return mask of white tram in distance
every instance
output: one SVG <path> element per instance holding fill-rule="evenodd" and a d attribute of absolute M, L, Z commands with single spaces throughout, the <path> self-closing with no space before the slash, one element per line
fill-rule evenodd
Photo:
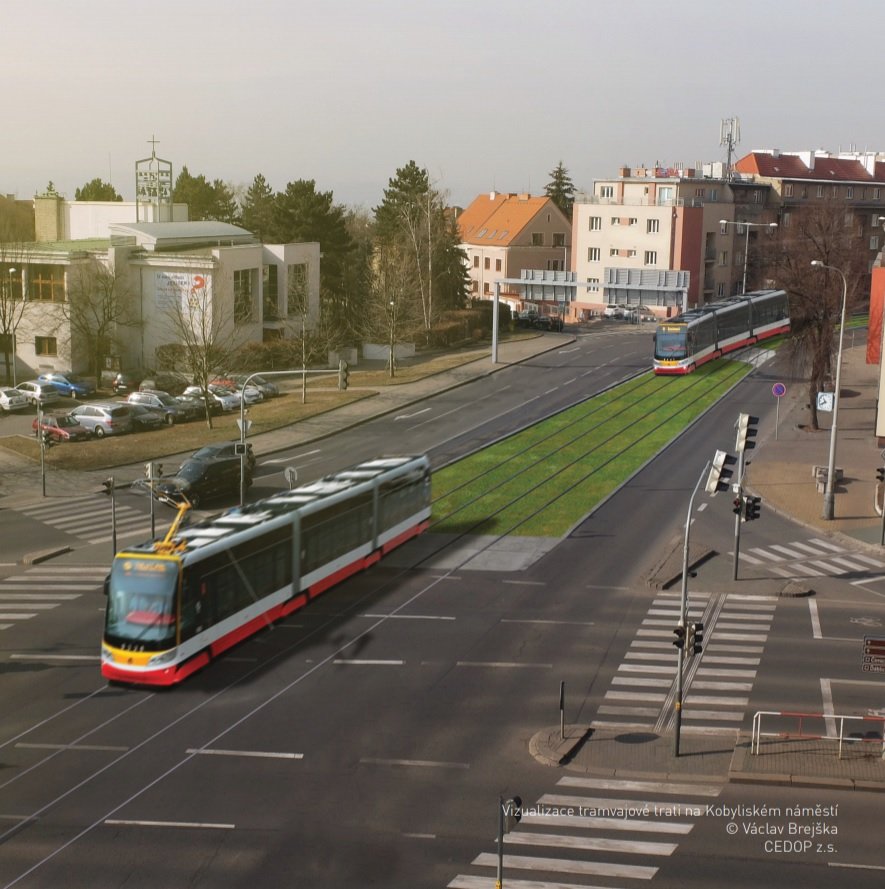
<path fill-rule="evenodd" d="M 692 309 L 658 325 L 654 337 L 654 374 L 687 374 L 703 363 L 757 342 L 790 331 L 789 300 L 784 290 L 763 290 L 729 298 Z"/>
<path fill-rule="evenodd" d="M 343 579 L 366 568 L 428 527 L 431 513 L 431 471 L 427 456 L 376 458 L 299 487 L 188 526 L 173 525 L 164 541 L 151 541 L 118 552 L 106 583 L 107 607 L 101 654 L 101 674 L 110 681 L 141 685 L 165 686 L 177 683 L 238 642 L 301 607 Z"/>

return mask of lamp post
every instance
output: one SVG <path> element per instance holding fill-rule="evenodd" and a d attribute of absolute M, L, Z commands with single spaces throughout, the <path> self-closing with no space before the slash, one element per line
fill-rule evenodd
<path fill-rule="evenodd" d="M 16 341 L 15 328 L 13 328 L 11 336 L 12 358 L 12 363 L 13 389 L 17 384 L 16 359 Z M 11 266 L 8 270 L 8 295 L 10 303 L 10 308 L 12 308 L 13 292 L 12 276 L 16 273 L 17 269 Z M 14 313 L 10 313 L 13 320 L 15 317 Z"/>
<path fill-rule="evenodd" d="M 843 344 L 847 296 L 847 283 L 844 273 L 837 267 L 828 265 L 819 260 L 812 260 L 811 265 L 818 268 L 827 269 L 838 273 L 842 280 L 843 287 L 840 320 L 840 329 L 835 378 L 835 387 L 827 474 L 825 487 L 822 517 L 826 520 L 832 520 L 834 516 L 834 487 L 835 465 L 837 431 Z"/>
<path fill-rule="evenodd" d="M 719 225 L 724 226 L 732 225 L 735 226 L 743 226 L 746 228 L 745 237 L 745 247 L 743 261 L 742 294 L 746 293 L 748 258 L 749 236 L 750 228 L 753 227 L 767 228 L 772 230 L 778 227 L 778 223 L 756 223 L 735 221 L 731 221 L 722 219 Z"/>

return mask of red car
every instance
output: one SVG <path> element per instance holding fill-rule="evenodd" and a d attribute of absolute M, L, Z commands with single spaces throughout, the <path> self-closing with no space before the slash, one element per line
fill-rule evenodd
<path fill-rule="evenodd" d="M 92 434 L 74 418 L 67 415 L 44 415 L 42 419 L 42 431 L 49 434 L 54 441 L 59 442 L 89 440 Z M 39 434 L 37 417 L 32 424 L 35 434 Z"/>

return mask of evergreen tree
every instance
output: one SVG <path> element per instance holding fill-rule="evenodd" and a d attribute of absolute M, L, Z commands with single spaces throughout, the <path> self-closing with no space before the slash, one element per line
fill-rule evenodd
<path fill-rule="evenodd" d="M 565 215 L 570 222 L 572 218 L 572 210 L 575 194 L 575 187 L 567 170 L 561 160 L 550 173 L 551 180 L 545 188 L 545 193 Z"/>
<path fill-rule="evenodd" d="M 118 193 L 112 184 L 106 183 L 99 178 L 95 178 L 83 186 L 75 190 L 75 201 L 112 201 L 116 202 L 124 200 Z"/>
<path fill-rule="evenodd" d="M 275 194 L 262 175 L 258 173 L 244 194 L 241 215 L 241 225 L 264 242 L 268 239 L 273 229 L 274 217 Z"/>
<path fill-rule="evenodd" d="M 227 222 L 234 222 L 237 216 L 236 202 L 232 189 L 220 180 L 210 183 L 204 175 L 192 176 L 184 165 L 173 187 L 173 201 L 187 204 L 190 221 L 213 220 Z"/>

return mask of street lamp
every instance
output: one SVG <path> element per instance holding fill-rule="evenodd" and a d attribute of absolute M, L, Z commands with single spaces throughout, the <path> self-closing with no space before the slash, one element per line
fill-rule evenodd
<path fill-rule="evenodd" d="M 750 227 L 756 227 L 774 229 L 778 227 L 778 223 L 758 223 L 731 221 L 722 219 L 720 222 L 721 227 L 730 225 L 746 227 L 745 240 L 745 246 L 743 262 L 742 294 L 746 293 L 747 272 L 749 237 Z"/>
<path fill-rule="evenodd" d="M 17 386 L 16 365 L 16 340 L 15 331 L 14 327 L 11 335 L 12 357 L 13 389 Z M 17 269 L 11 266 L 8 270 L 8 295 L 10 303 L 10 309 L 12 309 L 13 291 L 12 276 L 16 273 Z M 10 317 L 15 318 L 14 312 L 10 312 Z"/>
<path fill-rule="evenodd" d="M 826 520 L 832 520 L 834 516 L 834 484 L 837 429 L 843 344 L 847 295 L 847 282 L 844 274 L 839 268 L 826 264 L 819 260 L 813 260 L 810 264 L 814 267 L 832 270 L 840 275 L 843 284 L 839 340 L 835 378 L 835 387 L 827 474 L 825 487 L 822 517 Z"/>

